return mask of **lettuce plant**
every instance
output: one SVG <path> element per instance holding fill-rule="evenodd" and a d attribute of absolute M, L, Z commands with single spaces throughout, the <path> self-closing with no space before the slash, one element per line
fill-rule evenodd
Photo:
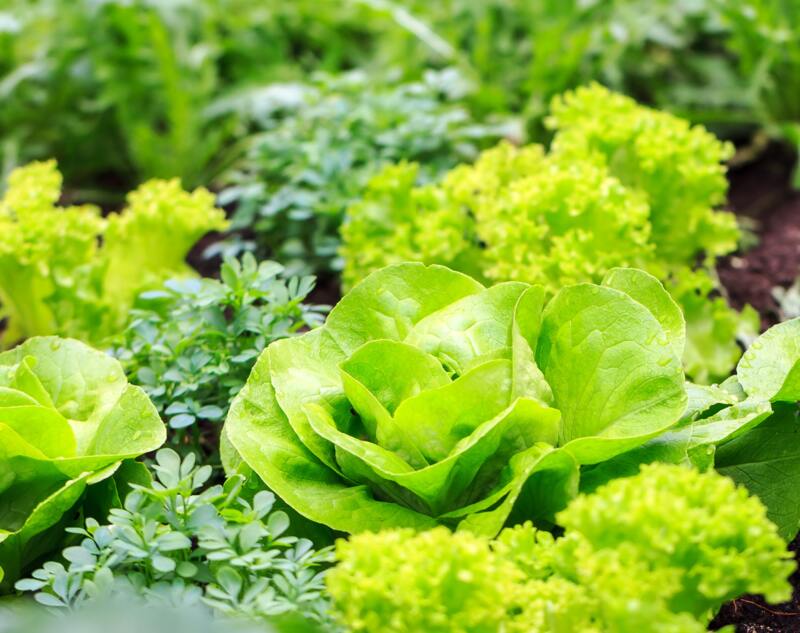
<path fill-rule="evenodd" d="M 338 540 L 336 551 L 338 563 L 329 574 L 327 582 L 329 592 L 333 596 L 340 619 L 352 633 L 378 632 L 407 633 L 413 631 L 479 633 L 491 633 L 495 631 L 521 631 L 520 627 L 510 627 L 511 613 L 521 597 L 525 574 L 512 561 L 496 555 L 491 549 L 488 540 L 465 532 L 453 534 L 443 526 L 417 534 L 408 528 L 356 535 L 350 541 Z"/>
<path fill-rule="evenodd" d="M 633 266 L 646 269 L 664 282 L 690 315 L 687 367 L 695 379 L 703 381 L 726 378 L 740 354 L 727 321 L 733 321 L 737 329 L 754 335 L 758 320 L 751 308 L 739 316 L 722 301 L 704 301 L 719 287 L 709 273 L 691 270 L 701 254 L 709 267 L 717 256 L 735 250 L 739 234 L 733 215 L 714 208 L 725 200 L 726 185 L 724 162 L 733 150 L 704 130 L 668 114 L 642 107 L 632 100 L 593 84 L 555 99 L 548 123 L 556 132 L 549 154 L 538 144 L 517 148 L 505 143 L 483 153 L 474 166 L 461 166 L 449 172 L 439 184 L 415 187 L 417 166 L 406 163 L 388 167 L 372 180 L 362 201 L 350 207 L 348 220 L 343 229 L 344 284 L 349 286 L 380 266 L 409 260 L 443 264 L 490 281 L 516 280 L 542 284 L 550 293 L 567 284 L 588 281 L 599 282 L 612 267 Z"/>
<path fill-rule="evenodd" d="M 786 579 L 796 566 L 760 502 L 725 477 L 676 466 L 646 466 L 639 475 L 614 481 L 593 494 L 579 496 L 557 517 L 566 532 L 560 539 L 526 525 L 504 530 L 494 542 L 465 532 L 452 533 L 442 527 L 417 534 L 407 529 L 362 534 L 337 542 L 337 564 L 326 581 L 340 619 L 353 633 L 410 633 L 414 631 L 481 633 L 485 632 L 568 633 L 641 631 L 645 633 L 702 632 L 720 604 L 745 593 L 761 593 L 773 602 L 787 599 L 792 589 Z"/>
<path fill-rule="evenodd" d="M 199 0 L 195 2 L 131 2 L 127 0 L 40 0 L 33 5 L 26 0 L 5 0 L 0 8 L 0 97 L 5 105 L 0 113 L 0 161 L 5 166 L 56 156 L 71 187 L 86 187 L 92 196 L 119 196 L 118 183 L 138 182 L 153 177 L 179 177 L 187 187 L 209 182 L 239 154 L 240 140 L 250 131 L 240 112 L 221 110 L 216 105 L 234 92 L 276 81 L 303 77 L 315 69 L 353 68 L 372 56 L 371 43 L 381 27 L 357 6 L 323 5 L 311 0 L 260 6 L 241 0 Z"/>
<path fill-rule="evenodd" d="M 0 314 L 7 319 L 4 341 L 7 345 L 29 336 L 57 334 L 98 342 L 122 328 L 135 298 L 140 291 L 159 284 L 167 277 L 192 274 L 184 259 L 194 243 L 208 231 L 226 228 L 224 213 L 215 207 L 213 196 L 203 188 L 187 194 L 177 181 L 150 181 L 129 195 L 127 208 L 104 219 L 98 208 L 90 206 L 61 207 L 56 204 L 61 194 L 61 177 L 53 161 L 29 164 L 10 173 L 7 190 L 0 203 Z"/>
<path fill-rule="evenodd" d="M 36 337 L 0 355 L 0 565 L 5 575 L 4 583 L 11 583 L 42 556 L 52 551 L 62 542 L 64 529 L 83 512 L 92 513 L 116 504 L 127 482 L 141 480 L 142 476 L 137 464 L 126 461 L 158 448 L 165 440 L 164 427 L 155 409 L 142 389 L 127 383 L 122 367 L 116 360 L 75 340 L 52 337 Z"/>
<path fill-rule="evenodd" d="M 579 465 L 599 463 L 642 444 L 678 423 L 687 403 L 680 360 L 685 340 L 683 318 L 678 307 L 654 277 L 634 269 L 615 269 L 601 285 L 580 284 L 563 288 L 548 302 L 543 287 L 510 281 L 487 288 L 465 275 L 440 266 L 408 263 L 379 270 L 354 288 L 331 312 L 323 326 L 304 335 L 272 343 L 259 358 L 245 387 L 233 402 L 225 426 L 228 469 L 242 458 L 271 489 L 302 515 L 340 530 L 355 532 L 393 526 L 423 528 L 443 523 L 495 535 L 509 518 L 548 521 L 577 490 Z"/>

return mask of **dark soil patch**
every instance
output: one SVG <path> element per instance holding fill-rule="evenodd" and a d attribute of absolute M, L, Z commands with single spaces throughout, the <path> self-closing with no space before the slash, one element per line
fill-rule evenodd
<path fill-rule="evenodd" d="M 791 580 L 794 590 L 792 601 L 779 605 L 768 605 L 760 598 L 748 596 L 732 601 L 723 607 L 710 626 L 711 630 L 716 630 L 726 625 L 736 625 L 737 633 L 800 633 L 800 570 L 792 576 Z M 797 559 L 800 554 L 800 536 L 790 546 Z"/>
<path fill-rule="evenodd" d="M 794 159 L 791 153 L 781 146 L 774 145 L 769 147 L 761 159 L 753 163 L 731 170 L 730 208 L 741 217 L 752 222 L 758 241 L 758 246 L 743 253 L 737 253 L 722 260 L 718 267 L 720 278 L 728 293 L 730 302 L 739 309 L 748 303 L 760 312 L 764 328 L 780 320 L 778 304 L 771 291 L 777 286 L 789 287 L 800 274 L 800 193 L 792 190 L 790 180 Z"/>

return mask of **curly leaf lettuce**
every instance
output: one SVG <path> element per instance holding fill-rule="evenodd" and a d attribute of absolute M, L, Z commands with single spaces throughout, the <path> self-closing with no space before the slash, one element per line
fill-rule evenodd
<path fill-rule="evenodd" d="M 5 572 L 4 583 L 11 583 L 42 555 L 57 549 L 65 527 L 82 505 L 107 506 L 109 496 L 117 495 L 108 478 L 122 474 L 124 480 L 137 477 L 136 468 L 122 467 L 124 461 L 158 448 L 165 441 L 165 429 L 154 407 L 141 389 L 128 383 L 118 361 L 75 340 L 52 337 L 36 337 L 0 355 L 0 566 Z"/>
<path fill-rule="evenodd" d="M 350 533 L 392 527 L 426 528 L 440 523 L 494 536 L 512 516 L 548 522 L 577 491 L 579 465 L 597 463 L 634 448 L 675 425 L 686 406 L 684 379 L 677 353 L 682 335 L 679 311 L 659 282 L 642 271 L 620 270 L 605 285 L 581 284 L 564 288 L 546 303 L 543 288 L 513 281 L 486 288 L 468 276 L 440 266 L 401 264 L 374 273 L 348 293 L 330 313 L 325 325 L 302 336 L 273 343 L 261 355 L 245 387 L 233 403 L 225 425 L 226 442 L 262 480 L 296 510 L 310 519 Z"/>
<path fill-rule="evenodd" d="M 556 131 L 549 153 L 537 144 L 517 148 L 506 142 L 482 153 L 474 165 L 462 165 L 450 171 L 438 184 L 415 187 L 418 166 L 406 163 L 390 166 L 374 177 L 361 200 L 350 207 L 343 231 L 344 285 L 348 288 L 372 271 L 389 264 L 411 261 L 445 265 L 488 282 L 514 280 L 543 285 L 549 294 L 566 285 L 583 282 L 599 283 L 612 267 L 642 267 L 664 283 L 686 312 L 688 338 L 684 359 L 686 372 L 699 382 L 719 381 L 727 376 L 741 354 L 734 335 L 750 332 L 758 325 L 752 309 L 739 315 L 722 299 L 707 299 L 718 285 L 708 272 L 716 257 L 735 250 L 740 234 L 733 215 L 716 209 L 726 196 L 725 162 L 732 149 L 705 130 L 668 114 L 640 106 L 633 100 L 595 85 L 572 91 L 554 100 L 549 125 Z M 692 272 L 700 256 L 705 268 Z"/>
<path fill-rule="evenodd" d="M 546 633 L 636 632 L 651 633 L 706 631 L 709 618 L 722 603 L 746 593 L 764 594 L 771 602 L 783 601 L 792 593 L 787 577 L 797 567 L 761 503 L 723 476 L 675 466 L 648 466 L 634 476 L 616 481 L 589 495 L 578 496 L 557 518 L 565 534 L 556 540 L 551 533 L 534 530 L 529 523 L 504 530 L 494 541 L 464 532 L 453 533 L 443 527 L 419 533 L 406 529 L 361 534 L 337 542 L 337 564 L 327 575 L 327 585 L 340 621 L 351 630 L 365 633 L 435 631 Z"/>
<path fill-rule="evenodd" d="M 29 164 L 10 173 L 6 194 L 0 201 L 0 315 L 8 320 L 3 340 L 7 346 L 29 336 L 59 334 L 99 342 L 122 327 L 135 297 L 142 290 L 156 286 L 169 277 L 191 273 L 184 260 L 192 245 L 208 231 L 223 229 L 226 225 L 223 211 L 214 207 L 214 196 L 201 188 L 190 194 L 182 190 L 178 181 L 150 181 L 129 195 L 127 209 L 103 219 L 99 208 L 91 206 L 57 206 L 62 180 L 54 161 Z"/>

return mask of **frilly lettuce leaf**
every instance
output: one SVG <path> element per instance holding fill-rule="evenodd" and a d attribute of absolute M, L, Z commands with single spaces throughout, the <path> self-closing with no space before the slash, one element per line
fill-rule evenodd
<path fill-rule="evenodd" d="M 191 274 L 184 260 L 194 243 L 208 231 L 224 229 L 227 225 L 223 211 L 214 207 L 214 196 L 202 188 L 190 193 L 183 191 L 178 181 L 150 181 L 129 195 L 127 208 L 104 219 L 99 208 L 92 206 L 57 206 L 62 179 L 54 161 L 32 163 L 9 174 L 7 191 L 0 201 L 0 315 L 8 320 L 1 342 L 8 346 L 30 336 L 57 334 L 99 343 L 122 326 L 139 291 L 158 285 L 169 277 Z"/>

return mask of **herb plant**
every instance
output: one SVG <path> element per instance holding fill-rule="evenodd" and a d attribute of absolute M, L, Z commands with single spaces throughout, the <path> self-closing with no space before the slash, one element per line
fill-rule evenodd
<path fill-rule="evenodd" d="M 427 74 L 423 81 L 396 84 L 385 80 L 378 82 L 360 72 L 337 77 L 319 77 L 310 86 L 287 86 L 282 93 L 284 100 L 293 95 L 284 105 L 268 103 L 252 114 L 263 131 L 251 140 L 247 156 L 223 179 L 230 184 L 219 197 L 222 204 L 236 204 L 232 227 L 250 231 L 256 244 L 241 244 L 285 263 L 291 272 L 325 272 L 342 268 L 337 256 L 339 241 L 338 230 L 346 207 L 359 197 L 368 180 L 385 164 L 400 160 L 422 160 L 425 165 L 418 174 L 420 182 L 426 182 L 460 162 L 474 158 L 483 144 L 497 139 L 503 128 L 477 124 L 457 100 L 467 89 L 467 84 L 454 70 Z"/>
<path fill-rule="evenodd" d="M 203 188 L 186 193 L 177 181 L 152 180 L 128 195 L 126 209 L 103 219 L 99 208 L 91 206 L 57 206 L 62 180 L 54 162 L 49 161 L 14 170 L 8 179 L 8 187 L 0 203 L 0 315 L 8 319 L 2 340 L 7 346 L 29 336 L 56 334 L 98 343 L 122 329 L 136 295 L 143 290 L 159 285 L 168 277 L 193 274 L 184 260 L 194 243 L 207 232 L 226 228 L 223 210 L 215 208 L 213 196 Z"/>
<path fill-rule="evenodd" d="M 770 601 L 784 601 L 791 593 L 786 579 L 796 566 L 758 500 L 723 476 L 676 466 L 646 466 L 639 475 L 610 483 L 591 495 L 578 497 L 557 517 L 566 534 L 556 540 L 548 533 L 535 531 L 529 524 L 506 530 L 493 542 L 465 532 L 451 533 L 443 527 L 417 534 L 408 529 L 358 535 L 337 544 L 337 566 L 329 573 L 327 583 L 340 619 L 355 633 L 409 633 L 415 631 L 480 633 L 484 632 L 567 633 L 641 631 L 647 633 L 704 631 L 712 613 L 725 601 L 747 592 L 765 594 Z"/>
<path fill-rule="evenodd" d="M 321 633 L 324 629 L 305 619 L 301 621 L 289 617 L 267 623 L 261 622 L 248 622 L 214 617 L 204 605 L 165 605 L 139 600 L 129 594 L 124 594 L 107 601 L 101 601 L 76 611 L 37 608 L 0 610 L 0 632 L 5 633 L 105 633 L 134 633 L 145 630 L 149 633 Z"/>
<path fill-rule="evenodd" d="M 6 588 L 42 556 L 51 552 L 63 542 L 63 530 L 84 513 L 100 512 L 118 503 L 128 482 L 141 480 L 142 474 L 137 464 L 126 461 L 158 448 L 164 441 L 164 428 L 153 406 L 140 388 L 127 383 L 123 370 L 117 361 L 74 340 L 51 337 L 36 337 L 0 355 L 0 578 L 0 588 Z"/>
<path fill-rule="evenodd" d="M 110 512 L 107 525 L 90 519 L 84 527 L 69 530 L 83 538 L 80 544 L 63 550 L 66 565 L 52 561 L 15 585 L 19 591 L 35 591 L 37 601 L 48 607 L 71 609 L 121 593 L 141 596 L 152 604 L 207 605 L 220 615 L 254 621 L 265 620 L 287 613 L 298 613 L 314 621 L 327 622 L 327 600 L 323 595 L 324 567 L 332 558 L 330 549 L 314 550 L 311 542 L 288 535 L 289 517 L 281 511 L 273 511 L 274 494 L 261 490 L 250 501 L 243 496 L 244 476 L 234 476 L 223 485 L 206 486 L 212 472 L 211 466 L 196 466 L 194 454 L 182 459 L 173 450 L 160 449 L 153 466 L 155 479 L 150 485 L 136 485 L 121 507 Z"/>
<path fill-rule="evenodd" d="M 314 286 L 314 277 L 286 277 L 282 266 L 274 262 L 256 262 L 252 254 L 246 253 L 240 260 L 229 258 L 222 265 L 220 279 L 178 279 L 167 281 L 161 290 L 148 291 L 140 296 L 136 308 L 131 312 L 127 328 L 114 348 L 114 354 L 122 363 L 131 380 L 142 386 L 170 427 L 171 442 L 182 448 L 215 453 L 219 435 L 212 430 L 225 418 L 230 401 L 243 386 L 257 357 L 265 347 L 274 341 L 322 324 L 326 307 L 303 303 Z"/>
<path fill-rule="evenodd" d="M 443 264 L 490 281 L 516 280 L 543 284 L 549 293 L 570 282 L 599 281 L 614 266 L 634 266 L 646 269 L 665 282 L 690 317 L 686 364 L 691 376 L 702 382 L 726 378 L 741 353 L 727 323 L 733 321 L 735 333 L 756 334 L 758 318 L 750 308 L 738 316 L 721 300 L 707 300 L 719 287 L 710 272 L 691 271 L 700 256 L 709 269 L 716 257 L 734 250 L 740 235 L 733 215 L 715 209 L 724 199 L 727 186 L 723 162 L 733 150 L 704 130 L 673 116 L 638 105 L 632 100 L 595 85 L 570 92 L 554 101 L 548 124 L 556 131 L 549 154 L 536 144 L 518 149 L 506 143 L 484 153 L 474 166 L 461 166 L 451 171 L 440 184 L 416 187 L 416 165 L 404 163 L 387 168 L 372 180 L 361 202 L 351 206 L 343 231 L 344 283 L 348 287 L 379 266 L 410 260 Z"/>

